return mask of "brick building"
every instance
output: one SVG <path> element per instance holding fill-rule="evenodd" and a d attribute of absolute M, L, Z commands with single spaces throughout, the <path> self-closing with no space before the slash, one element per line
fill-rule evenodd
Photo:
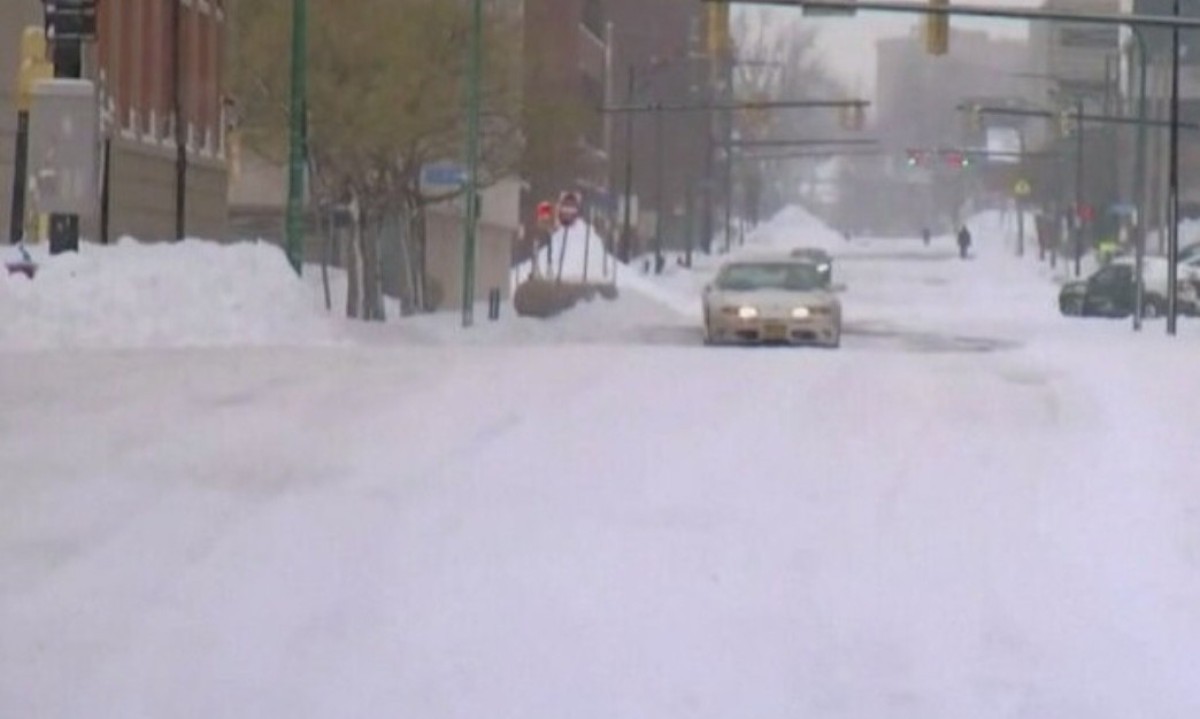
<path fill-rule="evenodd" d="M 84 75 L 97 83 L 103 119 L 102 135 L 109 144 L 109 237 L 131 235 L 150 240 L 174 237 L 176 157 L 175 140 L 175 58 L 180 59 L 181 103 L 188 153 L 186 230 L 190 236 L 223 238 L 227 230 L 227 177 L 223 103 L 226 0 L 125 0 L 98 3 L 97 41 L 85 47 Z M 13 96 L 22 27 L 42 24 L 41 0 L 6 0 L 0 4 L 0 147 L 0 184 L 11 189 L 13 132 L 16 117 Z M 83 224 L 84 237 L 99 237 L 99 212 Z M 0 202 L 0 226 L 7 227 L 9 202 Z M 176 34 L 176 1 L 179 26 Z"/>
<path fill-rule="evenodd" d="M 626 147 L 624 116 L 605 116 L 596 110 L 606 104 L 622 104 L 627 100 L 629 70 L 636 76 L 635 103 L 695 101 L 705 71 L 694 59 L 702 5 L 682 0 L 524 0 L 525 90 L 529 149 L 526 175 L 529 185 L 522 216 L 530 219 L 533 205 L 567 187 L 581 188 L 615 212 L 624 188 L 624 168 L 630 149 Z M 671 229 L 682 225 L 688 187 L 693 187 L 704 152 L 703 118 L 672 115 L 664 118 L 662 200 Z M 649 232 L 659 203 L 655 122 L 651 113 L 634 116 L 634 192 L 641 215 L 642 236 Z M 544 123 L 543 113 L 551 113 L 564 123 Z"/>

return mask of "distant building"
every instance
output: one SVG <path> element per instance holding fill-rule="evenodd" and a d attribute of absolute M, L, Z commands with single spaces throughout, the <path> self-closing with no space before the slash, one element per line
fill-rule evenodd
<path fill-rule="evenodd" d="M 84 74 L 98 84 L 103 120 L 102 131 L 111 148 L 109 225 L 109 236 L 131 235 L 150 240 L 175 236 L 175 123 L 184 122 L 188 148 L 187 231 L 191 236 L 225 237 L 227 221 L 227 181 L 224 110 L 225 0 L 180 2 L 180 38 L 176 44 L 170 0 L 124 0 L 98 3 L 98 40 L 85 48 Z M 3 0 L 0 4 L 0 192 L 0 226 L 8 233 L 15 119 L 14 93 L 23 27 L 43 25 L 41 0 Z M 177 118 L 173 110 L 174 80 L 172 61 L 178 56 L 182 64 L 183 118 Z M 94 238 L 100 235 L 97 217 L 83 226 L 84 236 Z"/>
<path fill-rule="evenodd" d="M 990 97 L 1033 98 L 1039 88 L 1025 75 L 1030 71 L 1028 43 L 1020 40 L 992 38 L 987 32 L 955 29 L 952 33 L 949 54 L 938 57 L 927 55 L 922 35 L 915 30 L 907 36 L 885 38 L 877 41 L 876 130 L 887 145 L 894 150 L 915 147 L 953 146 L 961 141 L 966 125 L 963 114 L 956 109 L 965 99 L 985 93 Z"/>

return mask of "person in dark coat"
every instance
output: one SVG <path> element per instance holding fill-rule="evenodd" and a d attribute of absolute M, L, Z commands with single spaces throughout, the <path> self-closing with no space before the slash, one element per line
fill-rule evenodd
<path fill-rule="evenodd" d="M 957 240 L 960 251 L 960 255 L 964 260 L 967 256 L 972 243 L 972 237 L 970 232 L 966 225 L 963 225 L 958 233 Z"/>

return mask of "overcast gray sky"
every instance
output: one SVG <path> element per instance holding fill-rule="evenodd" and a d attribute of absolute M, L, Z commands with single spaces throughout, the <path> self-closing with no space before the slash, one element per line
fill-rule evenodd
<path fill-rule="evenodd" d="M 866 94 L 873 93 L 875 69 L 874 42 L 882 36 L 907 35 L 919 20 L 916 16 L 885 13 L 871 13 L 863 11 L 852 19 L 803 19 L 804 23 L 813 23 L 821 28 L 820 45 L 827 65 L 841 77 L 852 90 Z M 1026 22 L 998 19 L 973 19 L 962 18 L 953 20 L 955 27 L 983 28 L 1000 36 L 1025 37 L 1029 28 Z M 797 10 L 786 8 L 765 9 L 755 8 L 749 12 L 765 14 L 771 26 L 782 26 L 799 15 Z M 954 4 L 967 5 L 999 5 L 1015 7 L 1035 7 L 1041 5 L 1041 0 L 954 0 Z"/>

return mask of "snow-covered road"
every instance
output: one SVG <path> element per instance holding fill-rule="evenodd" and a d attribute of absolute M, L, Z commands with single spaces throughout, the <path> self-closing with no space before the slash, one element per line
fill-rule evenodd
<path fill-rule="evenodd" d="M 0 354 L 0 716 L 95 719 L 251 717 L 606 718 L 614 717 L 1192 719 L 1200 713 L 1200 488 L 1195 487 L 1194 341 L 1131 336 L 1125 324 L 1072 322 L 1054 316 L 1054 290 L 1031 261 L 1017 262 L 997 242 L 969 264 L 915 243 L 857 243 L 839 258 L 852 330 L 842 351 L 704 349 L 691 319 L 635 296 L 536 328 L 521 323 L 481 328 L 467 345 L 434 327 L 381 331 L 355 347 Z"/>

